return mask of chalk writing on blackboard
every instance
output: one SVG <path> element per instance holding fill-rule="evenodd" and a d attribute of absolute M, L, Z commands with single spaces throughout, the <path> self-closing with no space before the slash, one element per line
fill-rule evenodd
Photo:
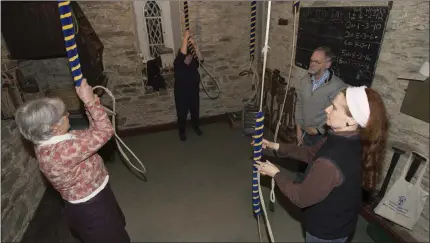
<path fill-rule="evenodd" d="M 306 18 L 309 19 L 328 19 L 326 18 L 333 20 L 342 20 L 343 22 L 344 16 L 344 12 L 340 9 L 317 9 L 314 11 L 308 11 L 306 15 Z"/>
<path fill-rule="evenodd" d="M 313 50 L 320 46 L 328 46 L 334 53 L 335 57 L 332 66 L 333 73 L 350 85 L 366 85 L 370 86 L 374 76 L 375 68 L 378 58 L 389 12 L 389 7 L 370 7 L 304 7 L 300 9 L 299 24 L 295 62 L 297 66 L 307 69 L 309 66 L 308 62 Z"/>
<path fill-rule="evenodd" d="M 357 48 L 370 50 L 372 45 L 372 43 L 368 42 L 364 42 L 349 40 L 344 40 L 343 42 L 343 46 L 350 47 L 355 47 Z"/>
<path fill-rule="evenodd" d="M 348 17 L 352 20 L 374 21 L 385 21 L 385 18 L 387 14 L 388 10 L 387 8 L 369 7 L 362 7 L 356 8 L 358 7 L 354 8 L 353 7 L 353 11 L 349 12 Z"/>
<path fill-rule="evenodd" d="M 351 58 L 359 60 L 367 61 L 368 62 L 372 61 L 372 56 L 368 54 L 360 52 L 355 51 L 351 51 L 353 52 L 343 49 L 342 48 L 340 55 L 341 53 L 341 57 Z"/>
<path fill-rule="evenodd" d="M 345 31 L 345 33 L 344 38 L 347 39 L 351 38 L 354 39 L 368 41 L 379 41 L 381 37 L 379 35 L 366 33 L 355 32 Z"/>
<path fill-rule="evenodd" d="M 348 65 L 352 66 L 357 69 L 363 70 L 367 70 L 367 71 L 371 70 L 371 65 L 369 64 L 362 63 L 351 61 L 353 60 L 342 58 L 338 58 L 338 65 Z"/>
<path fill-rule="evenodd" d="M 359 70 L 357 71 L 356 80 L 358 80 L 363 79 L 361 78 L 367 79 L 371 78 L 372 74 L 370 71 L 366 70 Z"/>
<path fill-rule="evenodd" d="M 345 24 L 345 26 L 347 30 L 368 31 L 372 31 L 374 32 L 382 29 L 382 27 L 383 23 L 375 22 L 370 22 L 372 23 L 366 22 L 357 22 L 347 21 Z"/>

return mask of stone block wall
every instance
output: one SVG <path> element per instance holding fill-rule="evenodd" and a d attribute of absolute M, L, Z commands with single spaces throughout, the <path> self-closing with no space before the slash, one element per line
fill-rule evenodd
<path fill-rule="evenodd" d="M 3 71 L 11 69 L 17 66 L 17 62 L 8 58 L 8 52 L 3 36 L 1 36 L 1 70 Z"/>
<path fill-rule="evenodd" d="M 174 122 L 176 118 L 172 88 L 168 88 L 166 92 L 148 93 L 143 85 L 144 79 L 141 73 L 143 66 L 138 53 L 138 39 L 136 33 L 135 16 L 130 2 L 86 2 L 78 2 L 104 45 L 103 61 L 109 80 L 108 88 L 113 91 L 117 99 L 118 125 L 119 129 L 156 125 Z M 421 64 L 429 58 L 429 1 L 415 0 L 417 1 L 395 1 L 391 11 L 376 71 L 373 87 L 382 94 L 391 118 L 390 143 L 417 151 L 428 157 L 429 153 L 429 128 L 427 123 L 400 113 L 400 109 L 408 82 L 396 79 L 403 70 L 418 70 Z M 204 2 L 190 1 L 189 6 L 190 22 L 192 30 L 205 58 L 205 65 L 218 80 L 221 87 L 221 96 L 215 100 L 211 100 L 201 91 L 201 116 L 211 116 L 241 110 L 244 100 L 250 96 L 252 83 L 249 77 L 241 77 L 237 74 L 247 65 L 249 52 L 249 21 L 250 7 L 247 1 Z M 268 61 L 268 68 L 279 69 L 283 77 L 288 77 L 291 54 L 293 16 L 291 2 L 280 2 L 274 1 L 272 5 Z M 383 5 L 388 1 L 370 2 L 341 0 L 329 2 L 321 1 L 302 1 L 301 6 Z M 428 241 L 429 225 L 428 201 L 423 213 L 412 234 L 418 240 L 422 242 Z M 16 207 L 13 203 L 9 203 L 9 209 L 2 210 L 2 218 L 17 223 L 17 215 L 9 213 Z M 296 80 L 306 74 L 305 70 L 293 66 L 291 82 L 293 86 Z M 405 164 L 407 156 L 402 156 L 391 183 L 399 176 L 400 171 Z M 429 189 L 428 171 L 422 185 L 425 190 Z M 278 25 L 278 18 L 288 19 L 289 24 L 285 26 Z M 386 166 L 392 157 L 391 149 L 387 148 Z M 2 63 L 6 60 L 2 44 Z M 105 96 L 104 103 L 109 104 L 109 97 Z M 4 170 L 2 153 L 2 175 Z M 19 173 L 26 167 L 19 167 Z M 31 176 L 31 180 L 40 180 Z M 265 17 L 258 20 L 265 22 Z M 24 206 L 30 205 L 24 201 Z"/>
<path fill-rule="evenodd" d="M 130 2 L 79 2 L 80 5 L 91 24 L 104 45 L 103 61 L 110 83 L 108 88 L 114 90 L 117 100 L 118 122 L 119 130 L 124 129 L 170 123 L 176 120 L 173 92 L 171 86 L 164 92 L 158 92 L 148 93 L 143 85 L 143 78 L 141 72 L 143 66 L 138 54 L 135 18 Z M 249 23 L 250 7 L 248 2 L 199 2 L 189 1 L 190 26 L 205 58 L 205 66 L 218 80 L 221 92 L 220 97 L 215 100 L 210 100 L 202 90 L 201 94 L 201 117 L 210 116 L 241 110 L 243 103 L 242 99 L 248 98 L 251 94 L 252 83 L 248 77 L 239 77 L 239 73 L 249 61 Z M 202 77 L 213 93 L 213 83 L 203 71 Z M 171 77 L 166 77 L 166 82 L 171 83 Z M 110 100 L 107 96 L 104 100 L 108 105 Z M 176 8 L 170 11 L 178 11 Z"/>
<path fill-rule="evenodd" d="M 128 1 L 114 1 L 110 2 L 100 1 L 83 1 L 78 3 L 104 46 L 103 59 L 104 67 L 109 77 L 115 80 L 111 85 L 120 84 L 119 75 L 124 82 L 131 83 L 142 83 L 141 74 L 142 65 L 138 54 L 137 41 L 132 7 L 132 3 Z"/>
<path fill-rule="evenodd" d="M 176 115 L 172 85 L 172 75 L 167 74 L 165 78 L 168 85 L 167 90 L 162 92 L 149 92 L 144 85 L 146 77 L 142 73 L 144 66 L 139 56 L 135 17 L 131 2 L 116 2 L 84 1 L 79 4 L 104 46 L 103 59 L 106 74 L 109 78 L 108 88 L 113 91 L 117 102 L 118 126 L 119 130 L 170 123 L 176 121 Z M 228 112 L 234 112 L 242 109 L 243 103 L 253 93 L 251 77 L 240 77 L 238 73 L 245 69 L 249 61 L 249 24 L 250 6 L 249 2 L 200 2 L 190 1 L 189 6 L 190 24 L 194 35 L 205 58 L 205 66 L 213 76 L 217 79 L 221 92 L 218 99 L 212 100 L 201 90 L 201 107 L 200 112 L 202 117 L 218 115 Z M 214 83 L 203 70 L 202 79 L 212 94 L 215 90 Z M 107 105 L 111 105 L 111 99 L 106 94 L 102 100 Z M 180 9 L 173 9 L 170 11 L 180 11 L 183 17 L 182 4 Z M 5 56 L 2 51 L 2 60 L 7 60 Z"/>
<path fill-rule="evenodd" d="M 24 146 L 23 141 L 14 121 L 12 120 L 3 120 L 1 123 L 1 212 L 1 228 L 2 242 L 19 242 L 24 234 L 26 229 L 36 210 L 46 188 L 43 176 L 39 170 L 37 161 L 31 157 L 29 153 Z"/>
<path fill-rule="evenodd" d="M 109 78 L 108 88 L 113 91 L 117 99 L 118 123 L 118 128 L 122 129 L 163 124 L 174 122 L 176 118 L 173 95 L 173 91 L 170 87 L 166 92 L 147 93 L 143 85 L 144 79 L 141 73 L 143 67 L 138 53 L 135 21 L 131 2 L 102 2 L 98 1 L 90 2 L 79 2 L 79 4 L 104 45 L 103 61 L 106 73 Z M 249 34 L 249 4 L 245 2 L 190 2 L 190 16 L 192 28 L 195 32 L 196 38 L 205 57 L 205 65 L 218 80 L 221 90 L 221 96 L 215 100 L 211 100 L 201 91 L 201 116 L 212 116 L 242 109 L 242 99 L 248 98 L 252 92 L 250 79 L 246 77 L 239 77 L 239 73 L 248 62 Z M 6 241 L 19 241 L 24 233 L 28 223 L 37 207 L 45 189 L 36 161 L 24 153 L 24 148 L 15 124 L 11 121 L 2 121 L 2 239 Z M 8 68 L 16 67 L 16 61 L 7 59 L 7 50 L 2 38 L 2 64 L 8 63 Z M 110 98 L 105 96 L 103 100 L 106 104 L 110 103 Z M 207 82 L 207 78 L 203 73 L 203 80 Z M 171 81 L 171 76 L 165 78 Z"/>
<path fill-rule="evenodd" d="M 30 60 L 19 64 L 18 67 L 25 79 L 31 79 L 35 80 L 39 88 L 39 92 L 44 92 L 48 90 L 61 89 L 74 89 L 73 85 L 74 81 L 70 73 L 69 62 L 67 58 L 54 58 L 56 59 L 34 60 Z"/>
<path fill-rule="evenodd" d="M 393 153 L 390 147 L 394 145 L 409 151 L 414 150 L 427 157 L 429 156 L 429 124 L 401 113 L 400 109 L 408 83 L 408 81 L 398 80 L 399 75 L 406 70 L 411 71 L 418 71 L 423 62 L 429 59 L 429 1 L 395 1 L 389 17 L 374 80 L 372 86 L 376 90 L 382 95 L 390 117 L 389 147 L 387 149 L 387 155 L 385 160 L 383 176 L 385 176 Z M 268 68 L 278 68 L 284 76 L 288 76 L 291 57 L 291 52 L 293 23 L 292 2 L 272 2 L 272 8 L 269 45 L 271 49 L 269 54 L 268 63 Z M 429 242 L 429 202 L 427 201 L 420 219 L 410 234 L 420 242 Z M 388 1 L 373 2 L 355 1 L 301 1 L 301 6 L 359 6 L 386 5 Z M 392 177 L 390 185 L 398 178 L 409 156 L 407 154 L 402 156 Z M 306 74 L 306 70 L 293 66 L 291 84 L 294 86 L 296 80 Z M 428 167 L 421 186 L 424 190 L 429 191 L 429 174 Z M 278 18 L 289 19 L 289 26 L 278 26 Z"/>

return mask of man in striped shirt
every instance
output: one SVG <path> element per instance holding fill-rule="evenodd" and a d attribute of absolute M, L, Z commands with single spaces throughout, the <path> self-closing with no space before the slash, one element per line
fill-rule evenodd
<path fill-rule="evenodd" d="M 329 106 L 336 95 L 347 86 L 341 79 L 337 77 L 329 70 L 332 64 L 333 54 L 329 47 L 320 47 L 315 49 L 311 57 L 308 72 L 309 75 L 307 75 L 300 80 L 296 86 L 297 94 L 297 101 L 295 110 L 296 132 L 298 145 L 311 146 L 317 144 L 321 139 L 325 137 L 326 129 L 325 123 L 326 119 L 326 114 L 324 109 Z M 298 170 L 303 171 L 304 167 Z"/>

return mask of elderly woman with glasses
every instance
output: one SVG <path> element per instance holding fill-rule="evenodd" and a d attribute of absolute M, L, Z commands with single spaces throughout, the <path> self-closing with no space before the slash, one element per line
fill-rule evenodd
<path fill-rule="evenodd" d="M 79 236 L 84 243 L 129 243 L 130 239 L 125 229 L 125 219 L 121 210 L 118 205 L 113 193 L 108 184 L 109 176 L 102 159 L 96 152 L 114 135 L 114 130 L 108 116 L 97 97 L 84 79 L 80 87 L 76 87 L 77 94 L 84 104 L 89 121 L 89 128 L 85 130 L 70 131 L 68 115 L 64 102 L 58 98 L 44 98 L 31 101 L 25 104 L 17 110 L 15 117 L 18 128 L 24 137 L 34 143 L 36 155 L 39 163 L 39 168 L 65 201 L 65 211 L 70 226 Z"/>

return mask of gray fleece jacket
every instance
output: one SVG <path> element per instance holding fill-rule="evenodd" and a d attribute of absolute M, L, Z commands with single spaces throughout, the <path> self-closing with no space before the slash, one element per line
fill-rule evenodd
<path fill-rule="evenodd" d="M 295 113 L 296 124 L 301 126 L 302 128 L 311 127 L 316 127 L 321 134 L 325 134 L 326 115 L 325 110 L 331 103 L 335 96 L 347 86 L 341 79 L 331 74 L 330 78 L 313 92 L 312 91 L 312 82 L 309 74 L 302 78 L 296 86 L 297 98 Z"/>

